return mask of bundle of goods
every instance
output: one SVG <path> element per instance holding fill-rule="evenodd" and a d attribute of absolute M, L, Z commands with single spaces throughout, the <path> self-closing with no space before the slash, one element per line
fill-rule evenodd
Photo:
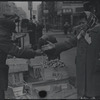
<path fill-rule="evenodd" d="M 49 60 L 51 61 L 46 60 L 44 63 L 44 67 L 46 68 L 47 67 L 52 67 L 54 68 L 59 67 L 57 68 L 61 67 L 65 67 L 67 66 L 63 63 L 65 62 L 62 62 L 62 61 L 58 59 L 53 59 L 55 60 Z"/>

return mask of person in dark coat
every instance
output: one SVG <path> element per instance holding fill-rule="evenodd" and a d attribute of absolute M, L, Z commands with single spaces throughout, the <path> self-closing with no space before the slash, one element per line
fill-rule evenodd
<path fill-rule="evenodd" d="M 36 44 L 36 24 L 34 23 L 30 20 L 28 24 L 28 26 L 27 31 L 28 29 L 30 43 L 33 48 L 35 48 Z"/>
<path fill-rule="evenodd" d="M 64 34 L 67 35 L 68 33 L 68 29 L 69 31 L 70 26 L 68 22 L 65 22 L 64 27 Z"/>
<path fill-rule="evenodd" d="M 50 29 L 50 27 L 49 23 L 46 23 L 46 31 L 47 33 Z"/>
<path fill-rule="evenodd" d="M 4 91 L 6 91 L 8 86 L 8 73 L 9 67 L 10 66 L 6 65 L 6 61 L 7 57 L 8 54 L 19 58 L 23 58 L 27 59 L 34 58 L 36 56 L 42 55 L 42 54 L 41 50 L 37 50 L 35 51 L 32 49 L 22 49 L 13 44 L 11 40 L 12 33 L 15 31 L 15 23 L 11 20 L 6 19 L 8 18 L 0 18 L 0 98 L 1 100 L 5 98 L 5 94 Z"/>
<path fill-rule="evenodd" d="M 44 25 L 42 23 L 38 22 L 36 27 L 36 31 L 37 43 L 39 39 L 41 36 L 42 38 L 43 32 Z"/>
<path fill-rule="evenodd" d="M 84 23 L 79 27 L 77 29 L 77 34 L 74 36 L 66 40 L 65 42 L 61 43 L 56 43 L 52 45 L 52 49 L 55 49 L 55 55 L 57 55 L 66 50 L 68 50 L 72 48 L 77 46 L 76 64 L 76 70 L 77 86 L 77 90 L 78 98 L 86 99 L 87 98 L 100 98 L 100 24 L 99 24 L 97 19 L 95 15 L 88 11 L 86 11 L 80 14 L 80 20 Z"/>
<path fill-rule="evenodd" d="M 22 19 L 21 22 L 21 32 L 25 32 L 28 26 L 29 20 L 30 19 Z"/>

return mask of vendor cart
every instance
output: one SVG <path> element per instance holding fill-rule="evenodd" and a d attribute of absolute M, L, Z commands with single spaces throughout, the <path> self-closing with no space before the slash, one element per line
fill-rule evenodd
<path fill-rule="evenodd" d="M 61 62 L 59 60 L 51 61 L 47 61 L 47 60 L 46 56 L 40 56 L 42 57 L 37 57 L 34 59 L 27 60 L 23 59 L 18 59 L 16 58 L 11 62 L 15 63 L 11 65 L 11 63 L 7 64 L 13 68 L 14 66 L 14 68 L 12 71 L 10 67 L 10 70 L 9 75 L 12 74 L 13 74 L 12 79 L 14 75 L 15 76 L 16 70 L 17 72 L 18 70 L 17 74 L 21 79 L 21 82 L 20 80 L 16 82 L 17 81 L 11 82 L 11 81 L 10 77 L 9 79 L 11 84 L 10 83 L 8 89 L 6 93 L 6 98 L 13 99 L 76 99 L 77 97 L 76 89 L 70 84 L 68 78 L 69 78 L 68 73 L 67 66 L 63 69 L 64 66 L 63 63 L 62 64 L 63 66 L 60 65 L 62 63 L 58 63 L 57 62 Z M 23 71 L 28 71 L 29 73 L 29 78 L 31 78 L 31 81 L 30 79 L 26 80 L 23 79 L 25 78 L 23 78 L 22 79 L 19 74 L 21 73 L 22 77 L 23 77 Z M 54 65 L 52 64 L 56 62 L 57 63 L 57 64 Z M 8 95 L 9 91 L 12 95 Z M 60 69 L 56 67 L 59 65 L 60 68 Z M 15 66 L 17 66 L 17 70 L 15 68 Z M 13 78 L 15 79 L 17 78 Z"/>

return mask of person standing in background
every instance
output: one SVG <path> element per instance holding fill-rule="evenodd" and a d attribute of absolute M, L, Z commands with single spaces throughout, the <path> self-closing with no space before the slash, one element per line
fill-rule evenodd
<path fill-rule="evenodd" d="M 36 30 L 37 42 L 38 43 L 39 38 L 42 37 L 43 33 L 43 29 L 44 27 L 43 23 L 39 22 L 37 24 Z"/>
<path fill-rule="evenodd" d="M 47 33 L 50 29 L 50 27 L 49 23 L 46 23 L 46 31 Z"/>
<path fill-rule="evenodd" d="M 30 43 L 32 48 L 35 49 L 36 49 L 36 24 L 31 21 L 33 20 L 30 20 L 28 24 L 27 31 L 28 29 Z"/>
<path fill-rule="evenodd" d="M 64 34 L 67 35 L 68 33 L 68 31 L 70 27 L 69 23 L 66 21 L 64 25 Z"/>
<path fill-rule="evenodd" d="M 27 30 L 28 25 L 29 21 L 29 19 L 22 19 L 21 22 L 21 32 L 26 32 Z"/>

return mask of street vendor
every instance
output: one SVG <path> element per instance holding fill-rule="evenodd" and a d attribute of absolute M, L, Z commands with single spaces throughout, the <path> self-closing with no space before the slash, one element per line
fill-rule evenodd
<path fill-rule="evenodd" d="M 9 68 L 6 64 L 7 55 L 9 54 L 16 57 L 20 58 L 24 58 L 28 59 L 33 58 L 36 56 L 38 56 L 42 55 L 42 54 L 41 50 L 37 50 L 35 51 L 32 49 L 22 49 L 13 44 L 11 40 L 12 33 L 15 32 L 15 28 L 14 17 L 13 20 L 9 18 L 10 19 L 8 19 L 4 17 L 2 18 L 0 18 L 0 99 L 4 99 L 5 98 L 5 94 L 4 91 L 6 91 L 8 86 L 8 72 Z"/>
<path fill-rule="evenodd" d="M 56 43 L 52 45 L 52 49 L 55 49 L 55 55 L 57 55 L 64 51 L 65 51 L 77 46 L 76 64 L 76 72 L 77 86 L 77 90 L 78 98 L 86 99 L 87 98 L 91 99 L 92 98 L 100 99 L 100 62 L 99 58 L 100 48 L 100 25 L 96 16 L 90 12 L 89 11 L 85 11 L 80 14 L 80 21 L 82 21 L 82 25 L 78 27 L 77 28 L 77 34 L 70 38 L 65 41 L 66 42 L 60 43 Z"/>

